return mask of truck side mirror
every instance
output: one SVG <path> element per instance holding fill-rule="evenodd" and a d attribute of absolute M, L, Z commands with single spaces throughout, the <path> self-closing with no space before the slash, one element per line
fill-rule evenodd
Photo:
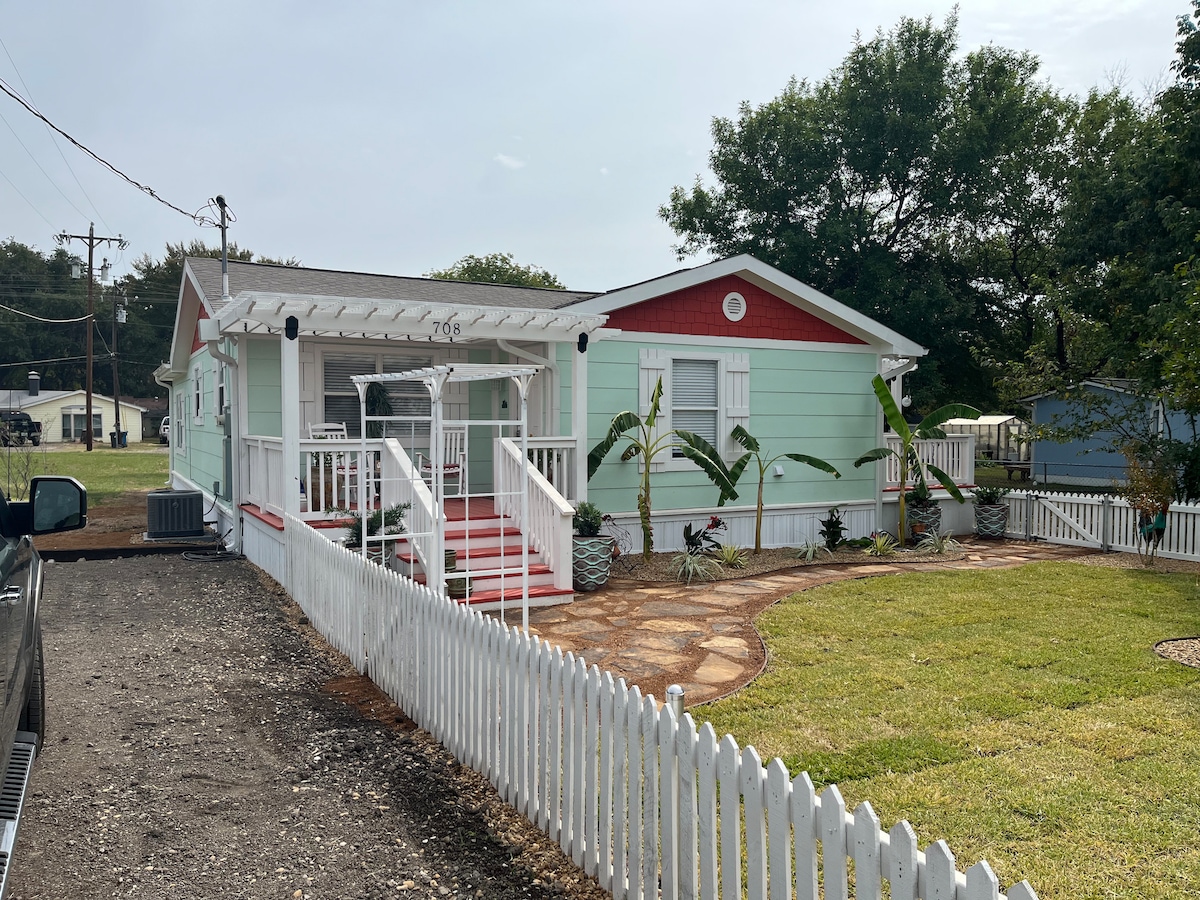
<path fill-rule="evenodd" d="M 32 479 L 30 491 L 30 504 L 33 534 L 43 534 L 84 528 L 87 523 L 87 496 L 85 487 L 73 478 L 62 476 L 40 476 Z"/>

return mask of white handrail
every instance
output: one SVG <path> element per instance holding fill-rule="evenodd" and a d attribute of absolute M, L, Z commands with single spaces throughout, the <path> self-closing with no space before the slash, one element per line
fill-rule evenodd
<path fill-rule="evenodd" d="M 538 552 L 554 574 L 555 587 L 571 588 L 571 542 L 573 507 L 529 460 L 522 460 L 521 449 L 512 438 L 497 438 L 494 455 L 494 484 L 498 514 L 512 519 L 533 549 Z M 527 476 L 529 485 L 528 503 L 529 515 L 528 521 L 523 520 L 515 489 L 521 478 Z"/>

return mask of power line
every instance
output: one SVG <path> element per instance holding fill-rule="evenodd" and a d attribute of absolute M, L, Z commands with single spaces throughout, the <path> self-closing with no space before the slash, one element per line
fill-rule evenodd
<path fill-rule="evenodd" d="M 44 124 L 47 129 L 47 133 L 51 136 L 52 143 L 86 199 L 93 210 L 108 230 L 112 230 L 105 220 L 79 179 L 73 168 L 70 164 L 50 129 Z M 4 51 L 10 62 L 17 77 L 32 102 L 32 93 L 27 85 L 24 81 L 19 69 L 7 47 L 4 43 L 2 37 L 0 37 L 0 46 Z M 82 211 L 79 215 L 83 216 Z M 75 211 L 79 212 L 77 207 Z"/>
<path fill-rule="evenodd" d="M 30 150 L 21 139 L 17 132 L 2 114 L 0 114 L 0 121 L 3 121 L 15 138 L 38 168 L 51 184 L 74 210 L 83 218 L 88 218 L 74 203 L 65 193 L 48 173 Z"/>
<path fill-rule="evenodd" d="M 0 363 L 0 368 L 18 367 L 22 366 L 37 365 L 56 362 L 60 362 L 79 361 L 88 359 L 85 355 L 77 356 L 52 358 L 11 363 Z"/>
<path fill-rule="evenodd" d="M 103 158 L 56 125 L 1 78 L 0 79 L 0 91 L 8 95 L 15 100 L 29 112 L 86 154 L 131 185 L 160 203 L 192 220 L 196 224 L 203 227 L 215 227 L 219 224 L 216 219 L 196 213 L 190 213 L 166 200 L 150 187 L 140 183 Z"/>
<path fill-rule="evenodd" d="M 85 315 L 81 317 L 69 319 L 47 319 L 0 304 L 1 309 L 32 319 L 39 322 L 51 324 L 69 324 L 87 321 L 89 317 Z"/>
<path fill-rule="evenodd" d="M 49 225 L 53 226 L 49 219 L 25 196 L 11 179 L 1 170 L 0 173 L 18 195 Z"/>

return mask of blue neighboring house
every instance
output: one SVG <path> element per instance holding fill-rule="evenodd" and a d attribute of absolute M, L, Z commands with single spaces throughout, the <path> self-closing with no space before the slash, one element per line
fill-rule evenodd
<path fill-rule="evenodd" d="M 1100 421 L 1099 406 L 1114 412 L 1144 417 L 1142 428 L 1148 432 L 1167 433 L 1174 437 L 1186 440 L 1195 438 L 1195 424 L 1186 413 L 1164 410 L 1162 404 L 1138 395 L 1134 381 L 1123 379 L 1093 379 L 1082 382 L 1069 392 L 1050 392 L 1025 398 L 1020 401 L 1031 409 L 1030 421 L 1033 431 L 1044 425 L 1064 424 L 1086 413 L 1092 421 Z M 1126 468 L 1125 457 L 1113 447 L 1120 439 L 1112 430 L 1101 430 L 1086 439 L 1077 439 L 1063 443 L 1047 440 L 1033 440 L 1030 452 L 1030 474 L 1034 483 L 1052 483 L 1096 487 L 1124 482 Z M 1082 399 L 1076 397 L 1080 392 L 1090 396 Z"/>

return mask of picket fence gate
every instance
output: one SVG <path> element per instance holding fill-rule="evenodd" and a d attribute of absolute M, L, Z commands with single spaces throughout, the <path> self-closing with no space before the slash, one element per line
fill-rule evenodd
<path fill-rule="evenodd" d="M 1138 552 L 1137 512 L 1122 498 L 1110 495 L 1014 491 L 1005 497 L 1010 511 L 1005 536 L 1025 540 L 1045 540 L 1052 543 L 1128 552 Z M 1167 512 L 1167 527 L 1156 554 L 1167 558 L 1200 560 L 1200 504 L 1172 503 Z"/>
<path fill-rule="evenodd" d="M 868 801 L 849 811 L 836 785 L 817 793 L 806 772 L 792 778 L 778 757 L 764 767 L 754 747 L 740 748 L 732 735 L 719 740 L 709 723 L 697 728 L 689 713 L 677 720 L 670 708 L 569 652 L 449 600 L 330 541 L 298 519 L 286 517 L 288 591 L 323 635 L 461 762 L 490 779 L 504 800 L 520 811 L 615 898 L 731 900 L 849 900 L 881 900 L 885 880 L 892 900 L 999 900 L 1005 896 L 985 860 L 960 873 L 949 847 L 941 840 L 920 851 L 912 827 L 903 820 L 885 833 Z M 1037 900 L 1024 880 L 1008 889 L 1008 900 Z"/>

